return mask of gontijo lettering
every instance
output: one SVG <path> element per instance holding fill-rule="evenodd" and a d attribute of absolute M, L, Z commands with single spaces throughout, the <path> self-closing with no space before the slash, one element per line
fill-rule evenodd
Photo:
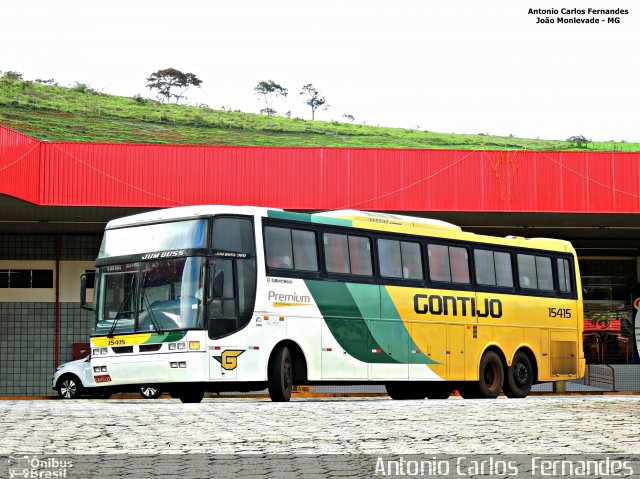
<path fill-rule="evenodd" d="M 472 297 L 457 296 L 459 297 L 448 296 L 417 294 L 414 297 L 414 310 L 417 314 L 448 315 L 456 316 L 460 315 L 464 317 L 469 316 L 482 318 L 487 317 L 498 318 L 502 317 L 502 302 L 498 299 L 493 299 L 485 298 L 480 304 L 476 305 L 476 299 Z"/>

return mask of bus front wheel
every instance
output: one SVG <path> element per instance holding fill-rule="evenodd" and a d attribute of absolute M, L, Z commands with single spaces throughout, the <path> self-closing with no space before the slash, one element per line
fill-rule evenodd
<path fill-rule="evenodd" d="M 182 403 L 200 403 L 204 396 L 204 388 L 193 387 L 195 388 L 188 388 L 179 392 L 179 398 Z"/>
<path fill-rule="evenodd" d="M 281 345 L 274 352 L 270 360 L 268 368 L 268 389 L 271 400 L 275 402 L 286 402 L 290 400 L 293 387 L 293 364 L 290 351 L 287 346 Z"/>
<path fill-rule="evenodd" d="M 528 356 L 523 351 L 519 351 L 514 355 L 511 366 L 507 369 L 507 377 L 503 386 L 503 390 L 506 396 L 510 398 L 523 398 L 527 396 L 531 389 L 533 381 L 533 372 L 531 362 Z"/>

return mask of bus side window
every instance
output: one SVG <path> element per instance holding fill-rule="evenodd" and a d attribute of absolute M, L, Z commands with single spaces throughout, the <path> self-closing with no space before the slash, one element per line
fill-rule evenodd
<path fill-rule="evenodd" d="M 546 291 L 554 291 L 553 277 L 552 266 L 551 258 L 548 257 L 536 256 L 536 270 L 538 282 L 538 289 Z"/>
<path fill-rule="evenodd" d="M 570 271 L 569 262 L 567 259 L 557 259 L 558 274 L 559 282 L 559 290 L 566 293 L 571 291 L 571 275 Z"/>
<path fill-rule="evenodd" d="M 346 235 L 335 234 L 331 233 L 324 233 L 325 261 L 327 271 L 331 273 L 341 273 L 346 274 L 350 273 L 348 244 Z"/>
<path fill-rule="evenodd" d="M 451 274 L 448 253 L 448 246 L 428 244 L 428 258 L 430 275 L 430 279 L 436 281 L 442 281 L 451 282 Z"/>
<path fill-rule="evenodd" d="M 449 247 L 449 252 L 451 268 L 451 280 L 455 283 L 470 283 L 470 278 L 468 260 L 468 253 L 466 248 L 458 247 Z"/>
<path fill-rule="evenodd" d="M 535 258 L 533 255 L 518 254 L 517 257 L 519 284 L 522 289 L 538 289 Z"/>
<path fill-rule="evenodd" d="M 407 242 L 400 242 L 402 260 L 403 270 L 403 278 L 408 279 L 419 280 L 423 280 L 423 272 L 421 251 L 419 243 Z"/>
<path fill-rule="evenodd" d="M 476 276 L 476 280 L 479 285 L 497 286 L 504 287 L 513 287 L 513 283 L 511 263 L 511 259 L 509 253 L 486 250 L 474 249 L 474 257 Z"/>
<path fill-rule="evenodd" d="M 293 259 L 291 232 L 290 228 L 284 228 L 267 226 L 264 231 L 265 237 L 265 244 L 267 265 L 272 268 L 289 269 L 293 269 Z"/>

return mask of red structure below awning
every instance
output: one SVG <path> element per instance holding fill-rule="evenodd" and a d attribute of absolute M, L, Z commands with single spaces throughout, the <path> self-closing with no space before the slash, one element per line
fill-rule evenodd
<path fill-rule="evenodd" d="M 246 204 L 304 210 L 351 208 L 388 211 L 622 213 L 640 213 L 640 153 L 573 152 L 364 149 L 201 146 L 43 142 L 0 126 L 0 193 L 43 206 L 71 206 L 164 207 L 193 204 Z"/>

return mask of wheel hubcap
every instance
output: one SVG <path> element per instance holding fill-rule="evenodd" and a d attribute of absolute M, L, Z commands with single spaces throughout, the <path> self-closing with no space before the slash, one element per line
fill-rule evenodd
<path fill-rule="evenodd" d="M 71 398 L 75 396 L 77 388 L 75 382 L 74 382 L 70 380 L 67 380 L 62 383 L 60 390 L 60 394 L 64 397 L 67 398 Z"/>
<path fill-rule="evenodd" d="M 485 385 L 489 389 L 496 389 L 498 381 L 498 376 L 497 365 L 493 364 L 489 364 L 485 370 L 483 377 Z"/>
<path fill-rule="evenodd" d="M 529 379 L 529 375 L 528 370 L 525 365 L 519 362 L 514 365 L 514 378 L 518 385 L 523 386 L 527 384 Z"/>
<path fill-rule="evenodd" d="M 291 363 L 287 361 L 284 365 L 283 369 L 283 373 L 284 385 L 285 389 L 289 389 L 292 385 L 292 368 Z"/>
<path fill-rule="evenodd" d="M 142 390 L 142 394 L 145 396 L 150 397 L 156 394 L 156 389 L 148 387 Z"/>

